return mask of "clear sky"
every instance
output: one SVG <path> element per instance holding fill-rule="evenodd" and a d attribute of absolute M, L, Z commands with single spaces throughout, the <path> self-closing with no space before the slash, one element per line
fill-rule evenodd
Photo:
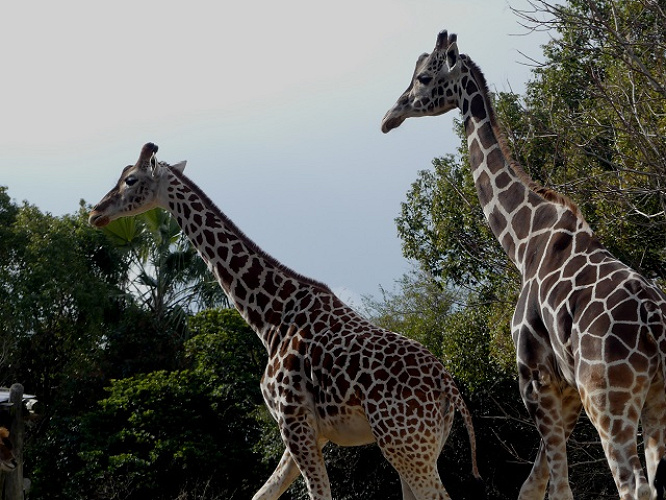
<path fill-rule="evenodd" d="M 124 166 L 136 161 L 142 144 L 152 141 L 160 146 L 158 159 L 172 163 L 188 159 L 187 174 L 263 249 L 294 270 L 328 284 L 343 298 L 358 305 L 360 295 L 379 295 L 380 286 L 391 291 L 395 281 L 411 267 L 402 255 L 394 220 L 418 171 L 429 168 L 434 157 L 454 152 L 458 142 L 452 129 L 453 112 L 444 117 L 410 120 L 388 135 L 380 134 L 380 119 L 409 83 L 417 56 L 433 49 L 437 33 L 444 28 L 459 35 L 458 48 L 478 62 L 493 90 L 522 92 L 531 72 L 523 53 L 540 60 L 545 34 L 527 34 L 509 7 L 525 8 L 527 0 L 296 0 L 202 1 L 172 2 L 139 0 L 107 2 L 35 1 L 4 4 L 0 32 L 3 51 L 0 91 L 0 182 L 16 202 L 26 201 L 56 215 L 76 212 L 81 199 L 94 204 L 113 186 Z"/>

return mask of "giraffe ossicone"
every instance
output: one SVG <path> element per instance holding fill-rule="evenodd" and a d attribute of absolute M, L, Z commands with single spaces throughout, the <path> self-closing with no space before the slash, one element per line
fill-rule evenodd
<path fill-rule="evenodd" d="M 401 125 L 408 117 L 433 116 L 460 109 L 468 144 L 470 165 L 479 199 L 490 228 L 522 276 L 522 288 L 512 322 L 521 396 L 542 438 L 534 465 L 519 494 L 521 500 L 543 499 L 548 488 L 548 498 L 571 500 L 565 444 L 583 407 L 599 433 L 621 500 L 651 500 L 663 488 L 666 471 L 657 470 L 665 451 L 666 411 L 666 294 L 609 253 L 598 240 L 575 205 L 563 195 L 535 183 L 519 165 L 512 160 L 496 118 L 483 73 L 467 55 L 459 54 L 456 35 L 441 31 L 433 51 L 419 57 L 409 86 L 383 118 L 381 127 L 384 134 Z M 637 453 L 638 421 L 642 424 L 648 480 Z"/>
<path fill-rule="evenodd" d="M 450 498 L 440 480 L 437 469 L 437 460 L 449 434 L 456 409 L 461 413 L 469 435 L 473 476 L 478 477 L 475 436 L 471 416 L 455 383 L 440 361 L 419 343 L 373 325 L 337 298 L 327 286 L 290 270 L 263 251 L 237 228 L 194 183 L 183 174 L 184 162 L 171 166 L 156 159 L 157 146 L 148 142 L 143 148 L 136 164 L 126 167 L 116 185 L 91 211 L 88 222 L 100 228 L 116 218 L 140 213 L 157 206 L 168 210 L 197 249 L 236 308 L 261 339 L 268 353 L 268 362 L 260 385 L 264 399 L 278 425 L 286 450 L 272 475 L 253 498 L 259 500 L 277 500 L 301 472 L 312 500 L 331 500 L 331 492 L 322 452 L 327 441 L 347 446 L 376 443 L 400 476 L 404 500 L 441 500 Z"/>

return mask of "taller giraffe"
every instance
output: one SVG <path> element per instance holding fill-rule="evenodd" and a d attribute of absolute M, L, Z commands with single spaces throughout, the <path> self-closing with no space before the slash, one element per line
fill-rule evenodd
<path fill-rule="evenodd" d="M 170 212 L 203 258 L 234 305 L 260 338 L 268 353 L 268 362 L 261 384 L 263 397 L 280 430 L 286 449 L 276 470 L 255 496 L 253 500 L 276 500 L 302 472 L 311 500 L 331 500 L 331 492 L 321 448 L 329 441 L 346 447 L 377 442 L 384 455 L 400 474 L 404 500 L 441 500 L 450 498 L 440 480 L 437 469 L 437 459 L 451 429 L 455 408 L 462 413 L 470 438 L 473 475 L 478 478 L 475 438 L 470 414 L 453 380 L 438 359 L 418 343 L 395 333 L 376 327 L 338 299 L 327 286 L 298 274 L 277 262 L 243 234 L 183 172 L 185 161 L 172 166 L 156 160 L 157 146 L 149 142 L 143 148 L 136 164 L 125 167 L 117 184 L 92 210 L 88 219 L 93 226 L 102 227 L 115 218 L 141 213 L 158 206 Z"/>
<path fill-rule="evenodd" d="M 658 464 L 665 451 L 664 434 L 666 424 L 665 365 L 666 339 L 666 295 L 611 255 L 597 239 L 576 206 L 564 196 L 536 184 L 510 156 L 491 105 L 484 76 L 468 56 L 458 53 L 457 36 L 443 31 L 438 35 L 434 52 L 419 56 L 410 86 L 382 119 L 382 132 L 387 133 L 409 117 L 440 115 L 458 107 L 461 112 L 468 143 L 470 166 L 484 214 L 495 236 L 522 276 L 522 288 L 512 322 L 512 336 L 515 344 L 521 397 L 542 438 L 533 469 L 521 489 L 519 499 L 543 499 L 547 488 L 551 499 L 571 499 L 565 444 L 583 406 L 598 432 L 621 499 L 652 499 L 656 493 L 652 485 Z M 649 484 L 646 480 L 637 452 L 637 434 L 639 419 L 643 428 Z"/>

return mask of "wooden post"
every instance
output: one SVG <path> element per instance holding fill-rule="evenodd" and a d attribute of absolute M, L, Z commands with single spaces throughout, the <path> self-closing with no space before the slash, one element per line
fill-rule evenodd
<path fill-rule="evenodd" d="M 24 435 L 24 430 L 23 399 L 24 389 L 21 384 L 15 383 L 10 388 L 9 401 L 12 405 L 9 410 L 11 417 L 11 424 L 9 430 L 10 434 L 9 438 L 13 445 L 13 453 L 18 465 L 14 471 L 6 474 L 4 488 L 4 500 L 24 500 L 23 487 L 23 462 L 22 458 Z"/>

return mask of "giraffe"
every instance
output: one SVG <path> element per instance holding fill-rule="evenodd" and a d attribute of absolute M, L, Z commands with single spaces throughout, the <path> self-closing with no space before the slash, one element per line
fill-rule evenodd
<path fill-rule="evenodd" d="M 257 500 L 277 499 L 302 472 L 311 500 L 331 500 L 331 491 L 321 449 L 330 441 L 345 447 L 376 442 L 400 476 L 404 500 L 450 499 L 440 480 L 436 462 L 450 431 L 456 407 L 464 419 L 470 441 L 473 475 L 480 480 L 476 459 L 476 442 L 471 416 L 455 383 L 440 361 L 420 344 L 398 334 L 376 327 L 338 299 L 326 285 L 298 274 L 275 260 L 244 235 L 183 172 L 185 161 L 171 166 L 156 159 L 157 146 L 149 142 L 142 148 L 137 164 L 126 166 L 116 186 L 90 211 L 89 222 L 96 227 L 103 227 L 115 218 L 140 213 L 157 206 L 168 210 L 194 245 L 236 308 L 260 338 L 268 353 L 268 362 L 262 378 L 261 389 L 267 407 L 278 424 L 286 449 L 274 472 L 253 498 Z"/>
<path fill-rule="evenodd" d="M 465 54 L 459 54 L 456 35 L 441 31 L 433 51 L 419 56 L 410 85 L 383 118 L 381 128 L 386 134 L 410 117 L 441 115 L 456 108 L 461 111 L 469 150 L 469 163 L 485 218 L 503 249 L 521 273 L 522 286 L 512 322 L 521 397 L 540 434 L 540 444 L 532 470 L 520 491 L 519 500 L 543 499 L 547 489 L 550 500 L 573 498 L 568 479 L 566 442 L 583 408 L 596 428 L 621 499 L 654 499 L 656 469 L 665 450 L 664 431 L 666 425 L 665 366 L 666 338 L 666 294 L 611 255 L 598 240 L 574 203 L 564 196 L 533 181 L 509 153 L 490 101 L 486 80 L 478 66 Z M 645 476 L 636 450 L 639 419 L 642 424 L 649 483 Z"/>

